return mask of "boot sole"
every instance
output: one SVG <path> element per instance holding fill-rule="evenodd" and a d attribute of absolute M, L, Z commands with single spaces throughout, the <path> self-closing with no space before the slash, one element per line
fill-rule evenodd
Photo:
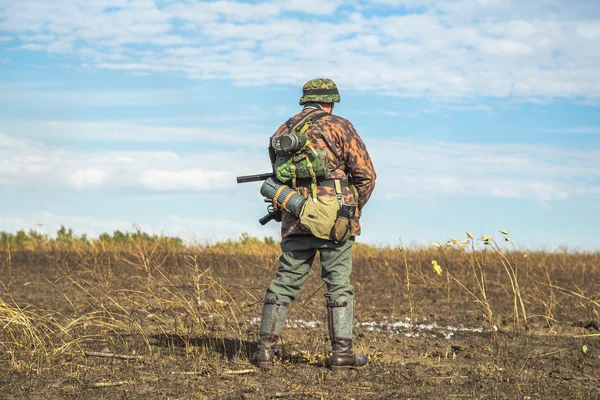
<path fill-rule="evenodd" d="M 272 368 L 273 366 L 273 362 L 258 362 L 257 365 L 257 367 L 261 369 L 265 369 Z"/>
<path fill-rule="evenodd" d="M 330 370 L 334 371 L 334 372 L 351 370 L 356 369 L 361 369 L 366 367 L 370 364 L 368 363 L 362 366 L 329 366 Z"/>

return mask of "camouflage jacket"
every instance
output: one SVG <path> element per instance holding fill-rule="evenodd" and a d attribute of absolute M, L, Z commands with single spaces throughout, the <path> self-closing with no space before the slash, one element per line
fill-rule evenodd
<path fill-rule="evenodd" d="M 316 149 L 326 149 L 331 172 L 324 179 L 335 179 L 346 180 L 350 176 L 358 194 L 358 199 L 355 199 L 352 189 L 348 186 L 342 189 L 345 204 L 357 205 L 357 212 L 353 224 L 353 236 L 360 235 L 361 230 L 359 220 L 362 213 L 362 209 L 368 201 L 375 186 L 376 174 L 365 145 L 353 126 L 348 120 L 334 114 L 330 114 L 323 117 L 314 122 L 308 132 L 310 145 Z M 282 222 L 282 238 L 294 234 L 310 234 L 300 223 L 299 219 L 290 213 L 284 211 Z M 335 196 L 335 189 L 327 186 L 319 186 L 317 190 L 317 196 Z M 314 111 L 310 106 L 291 118 L 292 126 L 309 112 Z M 284 134 L 290 132 L 285 122 L 277 130 L 273 136 Z M 305 197 L 309 196 L 310 188 L 300 186 L 299 190 Z M 269 153 L 272 165 L 275 161 L 275 150 L 270 146 Z"/>

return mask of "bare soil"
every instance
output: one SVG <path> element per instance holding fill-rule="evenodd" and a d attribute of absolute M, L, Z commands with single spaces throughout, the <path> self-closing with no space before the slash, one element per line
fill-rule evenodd
<path fill-rule="evenodd" d="M 114 263 L 94 263 L 91 256 L 68 254 L 43 255 L 30 253 L 12 255 L 10 269 L 3 263 L 0 296 L 7 303 L 42 312 L 65 326 L 69 321 L 88 320 L 70 333 L 71 344 L 68 350 L 53 347 L 45 357 L 9 353 L 11 339 L 1 335 L 0 357 L 0 399 L 299 399 L 600 399 L 600 335 L 597 304 L 600 275 L 597 255 L 532 255 L 520 264 L 519 278 L 529 317 L 516 326 L 510 285 L 502 267 L 492 260 L 486 262 L 489 301 L 494 310 L 495 327 L 490 325 L 480 304 L 464 289 L 431 270 L 431 255 L 416 251 L 408 254 L 410 293 L 406 284 L 406 266 L 399 255 L 389 251 L 356 252 L 353 279 L 356 290 L 356 321 L 355 350 L 370 357 L 370 364 L 364 369 L 334 374 L 324 365 L 330 349 L 326 331 L 324 300 L 317 262 L 298 299 L 292 303 L 275 367 L 261 372 L 248 361 L 255 348 L 262 297 L 276 267 L 276 251 L 264 256 L 214 253 L 198 250 L 193 268 L 190 254 L 168 257 L 160 263 L 160 272 L 144 269 L 139 259 L 129 263 L 116 256 Z M 475 277 L 460 260 L 444 264 L 476 295 Z M 405 322 L 411 318 L 415 324 L 412 330 L 404 327 L 370 330 L 364 323 Z M 85 354 L 91 351 L 138 357 L 134 359 L 105 358 Z M 182 298 L 194 305 L 197 315 L 182 305 Z M 538 264 L 549 266 L 544 273 Z"/>

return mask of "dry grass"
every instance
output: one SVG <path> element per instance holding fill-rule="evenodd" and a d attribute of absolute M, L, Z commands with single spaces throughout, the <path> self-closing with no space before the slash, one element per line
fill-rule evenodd
<path fill-rule="evenodd" d="M 247 341 L 255 336 L 246 316 L 260 308 L 260 295 L 277 265 L 279 245 L 271 239 L 260 240 L 243 235 L 240 240 L 214 244 L 185 245 L 176 239 L 152 236 L 141 233 L 106 235 L 94 240 L 74 236 L 65 229 L 56 240 L 33 234 L 4 235 L 0 244 L 0 264 L 3 285 L 0 297 L 0 345 L 3 349 L 1 362 L 13 369 L 35 371 L 58 360 L 81 356 L 85 350 L 101 350 L 104 346 L 151 357 L 158 343 L 172 353 L 195 354 L 199 359 L 215 357 L 211 349 L 220 348 L 232 356 L 247 361 L 250 349 Z M 600 253 L 519 251 L 512 247 L 504 248 L 489 236 L 476 240 L 469 233 L 465 242 L 452 239 L 446 244 L 423 248 L 355 246 L 353 279 L 362 304 L 373 306 L 360 310 L 364 318 L 386 315 L 392 318 L 409 318 L 411 322 L 425 318 L 420 310 L 436 308 L 437 317 L 457 325 L 479 320 L 486 323 L 495 340 L 499 331 L 514 334 L 532 329 L 545 334 L 563 331 L 573 335 L 585 333 L 584 325 L 600 326 Z M 50 303 L 17 297 L 24 283 L 18 271 L 32 265 L 45 266 L 40 272 L 53 299 Z M 135 336 L 143 346 L 130 344 Z M 385 291 L 381 291 L 381 282 L 388 282 Z"/>

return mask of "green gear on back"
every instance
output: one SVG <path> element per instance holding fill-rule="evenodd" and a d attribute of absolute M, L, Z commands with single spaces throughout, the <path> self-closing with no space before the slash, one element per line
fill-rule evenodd
<path fill-rule="evenodd" d="M 319 78 L 313 79 L 305 83 L 302 89 L 303 95 L 298 103 L 303 106 L 305 103 L 312 102 L 327 103 L 340 102 L 340 97 L 337 86 L 332 80 L 325 78 Z"/>
<path fill-rule="evenodd" d="M 321 110 L 313 110 L 303 117 L 292 126 L 289 126 L 289 133 L 307 137 L 306 144 L 299 150 L 294 153 L 287 153 L 280 150 L 275 150 L 274 172 L 277 180 L 285 184 L 291 183 L 292 188 L 297 188 L 297 179 L 310 179 L 312 183 L 311 188 L 313 191 L 313 198 L 316 198 L 316 192 L 317 178 L 324 178 L 329 172 L 329 164 L 326 150 L 322 149 L 316 150 L 309 144 L 308 137 L 308 133 L 313 123 L 322 117 L 330 114 Z"/>

